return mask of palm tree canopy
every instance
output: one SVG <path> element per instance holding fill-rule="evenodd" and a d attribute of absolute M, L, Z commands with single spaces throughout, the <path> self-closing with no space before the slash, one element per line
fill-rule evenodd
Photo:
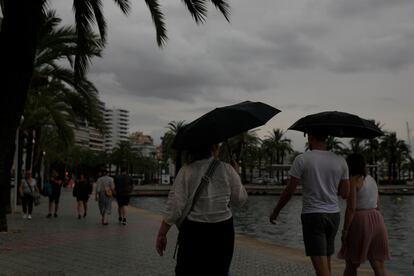
<path fill-rule="evenodd" d="M 61 20 L 57 18 L 54 11 L 48 11 L 44 15 L 40 28 L 32 79 L 27 98 L 24 113 L 24 122 L 22 127 L 26 128 L 55 127 L 61 139 L 68 145 L 73 142 L 73 132 L 72 128 L 68 122 L 76 126 L 79 120 L 88 120 L 89 124 L 99 129 L 103 130 L 103 116 L 99 106 L 98 91 L 92 83 L 85 78 L 76 83 L 73 68 L 73 60 L 77 52 L 76 45 L 77 36 L 74 27 L 58 27 Z M 102 46 L 99 42 L 97 36 L 91 34 L 88 38 L 88 47 L 84 49 L 86 55 L 90 57 L 99 56 L 102 50 Z M 63 67 L 62 60 L 65 59 L 69 65 L 68 67 Z"/>

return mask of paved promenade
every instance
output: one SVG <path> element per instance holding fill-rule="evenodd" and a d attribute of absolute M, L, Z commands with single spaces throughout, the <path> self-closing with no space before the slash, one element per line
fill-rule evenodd
<path fill-rule="evenodd" d="M 35 207 L 32 220 L 23 220 L 20 212 L 8 216 L 9 226 L 9 233 L 0 233 L 0 275 L 89 275 L 131 275 L 154 276 L 168 276 L 173 275 L 175 262 L 172 258 L 175 243 L 176 231 L 170 231 L 166 255 L 162 257 L 158 256 L 154 248 L 155 239 L 161 217 L 156 214 L 136 208 L 129 208 L 128 223 L 125 227 L 117 223 L 117 210 L 115 204 L 108 226 L 101 226 L 97 204 L 93 199 L 89 201 L 89 213 L 85 219 L 77 220 L 75 199 L 71 196 L 71 190 L 63 190 L 61 200 L 61 204 L 58 218 L 46 219 L 47 209 L 47 198 L 42 197 L 40 206 Z M 232 276 L 303 275 L 313 275 L 311 264 L 302 251 L 273 245 L 255 240 L 246 236 L 238 235 L 236 239 L 236 247 L 231 270 Z M 334 275 L 341 275 L 343 270 L 343 263 L 334 261 L 333 265 Z M 374 275 L 362 270 L 360 275 Z"/>

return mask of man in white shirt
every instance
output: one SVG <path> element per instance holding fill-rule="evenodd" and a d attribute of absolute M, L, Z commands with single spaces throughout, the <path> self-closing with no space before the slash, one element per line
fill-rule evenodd
<path fill-rule="evenodd" d="M 334 240 L 339 226 L 340 218 L 340 211 L 338 201 L 338 194 L 345 200 L 348 196 L 350 188 L 347 163 L 343 158 L 327 150 L 326 140 L 328 135 L 317 133 L 313 134 L 308 134 L 308 142 L 310 150 L 296 157 L 289 172 L 290 177 L 287 185 L 270 217 L 270 222 L 274 224 L 282 208 L 288 203 L 295 191 L 298 184 L 302 184 L 303 203 L 301 219 L 302 223 L 303 237 L 305 245 L 306 255 L 310 257 L 317 276 L 327 276 L 331 275 L 331 260 L 330 256 L 334 253 Z"/>

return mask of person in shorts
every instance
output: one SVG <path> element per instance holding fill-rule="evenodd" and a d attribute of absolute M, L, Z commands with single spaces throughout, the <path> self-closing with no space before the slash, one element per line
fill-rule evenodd
<path fill-rule="evenodd" d="M 327 135 L 320 133 L 307 134 L 310 151 L 301 154 L 296 157 L 289 172 L 289 178 L 288 183 L 270 217 L 270 222 L 274 224 L 281 210 L 288 202 L 296 190 L 296 188 L 300 183 L 302 186 L 302 201 L 303 205 L 301 219 L 306 255 L 310 257 L 317 276 L 327 276 L 331 275 L 331 256 L 334 252 L 334 242 L 338 229 L 340 221 L 340 212 L 338 198 L 339 194 L 344 200 L 348 197 L 350 188 L 347 163 L 345 159 L 328 150 L 326 145 Z"/>
<path fill-rule="evenodd" d="M 75 185 L 73 189 L 73 196 L 76 197 L 77 203 L 77 207 L 78 219 L 81 219 L 81 211 L 83 207 L 83 217 L 84 219 L 87 215 L 88 206 L 87 203 L 91 194 L 92 194 L 93 187 L 88 178 L 86 178 L 84 173 L 80 173 L 79 177 L 80 178 L 75 181 Z"/>
<path fill-rule="evenodd" d="M 116 198 L 118 205 L 118 214 L 119 216 L 118 219 L 121 224 L 126 225 L 126 213 L 130 198 L 130 193 L 132 192 L 133 186 L 133 181 L 132 177 L 128 175 L 127 170 L 126 168 L 122 167 L 121 170 L 121 175 L 116 176 L 114 180 L 116 194 Z"/>
<path fill-rule="evenodd" d="M 45 217 L 50 218 L 52 217 L 52 212 L 54 209 L 54 215 L 55 219 L 58 215 L 57 214 L 61 192 L 61 189 L 64 181 L 62 176 L 55 170 L 53 170 L 51 174 L 50 182 L 51 186 L 51 193 L 49 196 L 49 211 L 47 216 Z"/>

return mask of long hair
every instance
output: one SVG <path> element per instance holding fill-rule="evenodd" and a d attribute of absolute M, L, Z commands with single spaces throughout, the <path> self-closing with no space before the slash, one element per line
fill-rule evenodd
<path fill-rule="evenodd" d="M 366 171 L 366 162 L 364 158 L 361 154 L 353 153 L 348 156 L 346 160 L 348 165 L 349 173 L 350 176 L 353 176 L 360 175 L 365 177 L 367 172 Z"/>

